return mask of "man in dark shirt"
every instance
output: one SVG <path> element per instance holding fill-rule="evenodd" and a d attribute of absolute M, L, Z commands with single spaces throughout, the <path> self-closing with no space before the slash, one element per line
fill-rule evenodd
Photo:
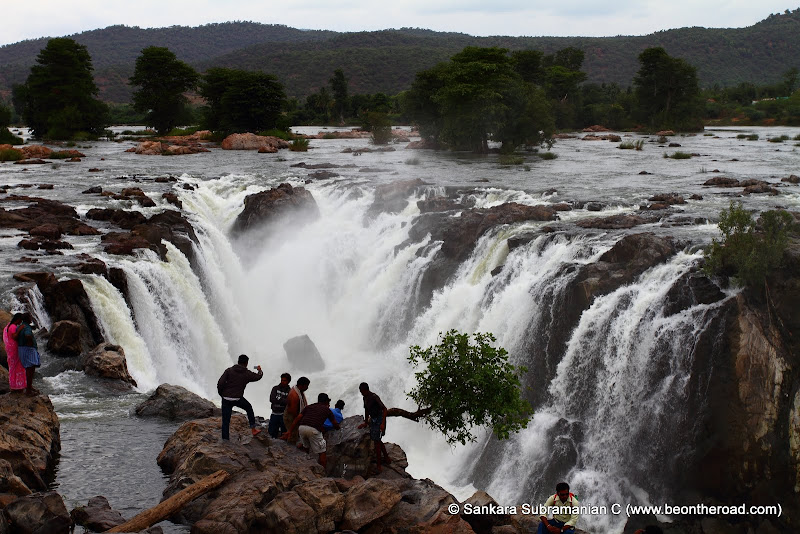
<path fill-rule="evenodd" d="M 367 383 L 363 382 L 359 385 L 359 390 L 362 395 L 364 401 L 365 415 L 364 414 L 365 422 L 359 425 L 358 428 L 363 428 L 369 425 L 371 438 L 374 443 L 377 468 L 378 473 L 382 473 L 382 462 L 381 457 L 383 457 L 383 462 L 388 466 L 391 462 L 385 446 L 382 442 L 382 437 L 385 433 L 386 423 L 387 409 L 378 395 L 370 391 Z"/>
<path fill-rule="evenodd" d="M 222 398 L 222 440 L 229 440 L 229 428 L 233 407 L 239 407 L 246 411 L 250 428 L 253 436 L 257 435 L 261 431 L 256 429 L 255 417 L 252 406 L 243 396 L 247 383 L 259 380 L 264 376 L 260 366 L 257 367 L 258 374 L 247 369 L 249 358 L 243 354 L 238 357 L 237 364 L 225 370 L 218 382 L 217 386 L 218 392 Z"/>
<path fill-rule="evenodd" d="M 318 394 L 318 402 L 305 407 L 293 422 L 291 427 L 284 435 L 281 439 L 288 439 L 297 426 L 299 426 L 299 435 L 303 446 L 309 450 L 312 454 L 318 454 L 318 463 L 325 468 L 327 464 L 326 449 L 327 445 L 322 433 L 324 429 L 324 422 L 329 419 L 333 422 L 334 428 L 338 430 L 340 427 L 336 420 L 335 416 L 330 409 L 330 398 L 324 393 Z"/>
<path fill-rule="evenodd" d="M 287 398 L 291 389 L 289 385 L 292 376 L 288 373 L 283 373 L 279 384 L 273 387 L 269 398 L 271 405 L 272 412 L 269 423 L 268 432 L 271 437 L 275 438 L 284 433 L 287 429 L 284 423 L 284 419 L 283 415 L 287 404 Z"/>

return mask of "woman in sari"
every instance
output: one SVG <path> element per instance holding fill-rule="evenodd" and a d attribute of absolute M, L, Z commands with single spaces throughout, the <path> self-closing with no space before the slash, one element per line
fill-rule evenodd
<path fill-rule="evenodd" d="M 38 390 L 33 388 L 33 381 L 36 368 L 40 366 L 40 358 L 37 345 L 32 331 L 33 322 L 30 313 L 25 313 L 19 326 L 17 331 L 18 357 L 20 362 L 26 373 L 26 381 L 27 383 L 26 394 L 29 395 L 39 394 Z"/>
<path fill-rule="evenodd" d="M 27 385 L 26 375 L 26 371 L 19 360 L 17 340 L 19 332 L 19 327 L 22 321 L 23 314 L 19 313 L 15 313 L 9 323 L 3 330 L 3 339 L 5 346 L 7 355 L 9 375 L 9 380 L 11 392 L 20 392 L 26 389 Z"/>

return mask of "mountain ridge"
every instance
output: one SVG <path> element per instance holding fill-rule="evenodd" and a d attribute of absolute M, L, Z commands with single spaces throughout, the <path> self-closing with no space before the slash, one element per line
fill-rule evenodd
<path fill-rule="evenodd" d="M 744 82 L 764 84 L 777 82 L 783 72 L 800 65 L 800 8 L 769 17 L 746 28 L 714 28 L 692 27 L 672 29 L 641 36 L 589 37 L 523 37 L 501 36 L 478 37 L 463 33 L 434 31 L 422 28 L 406 28 L 344 33 L 326 30 L 302 30 L 282 25 L 239 22 L 214 23 L 196 27 L 178 26 L 146 29 L 117 25 L 68 36 L 87 46 L 92 57 L 101 99 L 111 102 L 128 102 L 132 91 L 127 82 L 141 49 L 147 46 L 167 46 L 182 60 L 201 70 L 218 66 L 259 70 L 276 75 L 285 86 L 289 95 L 302 98 L 326 84 L 335 69 L 342 68 L 349 80 L 351 93 L 396 93 L 409 87 L 416 73 L 447 59 L 465 46 L 499 46 L 513 50 L 536 49 L 548 54 L 572 45 L 585 51 L 584 68 L 589 82 L 618 84 L 627 88 L 638 68 L 638 54 L 647 47 L 662 46 L 672 55 L 683 58 L 697 67 L 701 84 L 726 86 Z M 0 95 L 8 97 L 12 84 L 24 82 L 36 56 L 50 38 L 41 38 L 0 46 Z"/>

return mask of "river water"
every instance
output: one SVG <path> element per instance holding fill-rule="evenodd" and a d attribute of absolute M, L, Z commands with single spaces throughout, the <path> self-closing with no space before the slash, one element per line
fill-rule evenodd
<path fill-rule="evenodd" d="M 453 448 L 422 424 L 392 420 L 386 437 L 406 449 L 411 475 L 431 478 L 462 499 L 483 488 L 503 504 L 542 503 L 556 481 L 566 479 L 585 504 L 670 502 L 672 469 L 688 451 L 676 451 L 671 440 L 656 440 L 646 456 L 636 444 L 691 416 L 686 401 L 697 340 L 712 322 L 721 303 L 694 306 L 676 313 L 665 313 L 666 294 L 675 281 L 694 269 L 703 254 L 698 249 L 717 235 L 716 218 L 738 190 L 702 187 L 709 177 L 756 178 L 777 184 L 780 196 L 755 195 L 739 198 L 749 209 L 800 208 L 800 187 L 779 182 L 782 177 L 800 173 L 798 142 L 769 143 L 767 138 L 800 135 L 799 128 L 719 128 L 699 135 L 670 137 L 682 147 L 658 145 L 655 138 L 630 134 L 623 140 L 645 140 L 643 151 L 621 150 L 611 141 L 559 140 L 553 148 L 559 158 L 547 161 L 527 153 L 524 165 L 501 166 L 499 157 L 411 150 L 353 155 L 342 150 L 367 146 L 367 140 L 312 140 L 309 152 L 268 154 L 220 150 L 188 156 L 141 156 L 124 152 L 133 142 L 91 142 L 77 148 L 88 156 L 80 163 L 56 163 L 34 166 L 0 164 L 0 184 L 54 184 L 54 190 L 23 189 L 12 192 L 61 200 L 76 207 L 81 216 L 94 207 L 136 209 L 148 216 L 171 207 L 160 196 L 165 191 L 177 192 L 198 236 L 195 268 L 170 244 L 166 262 L 147 250 L 129 258 L 104 254 L 96 237 L 65 237 L 75 248 L 65 254 L 89 253 L 126 272 L 132 306 L 104 278 L 72 273 L 62 257 L 23 253 L 40 261 L 36 265 L 18 264 L 20 231 L 0 231 L 1 283 L 5 308 L 40 307 L 35 290 L 18 295 L 12 273 L 40 268 L 83 280 L 107 339 L 123 346 L 138 389 L 124 394 L 74 370 L 74 362 L 44 355 L 42 390 L 50 395 L 61 421 L 62 453 L 55 485 L 71 507 L 101 493 L 127 517 L 158 502 L 166 481 L 154 461 L 176 424 L 131 417 L 131 409 L 161 382 L 178 384 L 217 402 L 216 379 L 243 352 L 266 370 L 265 381 L 249 385 L 246 395 L 261 416 L 269 417 L 268 393 L 283 371 L 293 372 L 281 345 L 289 338 L 308 333 L 326 361 L 326 370 L 309 374 L 312 396 L 323 391 L 346 402 L 345 416 L 361 412 L 357 384 L 366 380 L 388 405 L 413 409 L 403 393 L 413 387 L 413 373 L 407 362 L 408 346 L 435 344 L 440 331 L 491 331 L 516 364 L 527 364 L 526 388 L 538 401 L 531 426 L 501 445 L 481 432 L 475 444 Z M 686 247 L 665 264 L 650 269 L 632 283 L 598 299 L 581 316 L 552 370 L 534 348 L 559 312 L 554 303 L 570 279 L 567 267 L 592 263 L 624 234 L 615 231 L 577 230 L 573 223 L 584 218 L 636 212 L 655 193 L 702 194 L 660 222 L 633 229 L 676 237 Z M 560 212 L 555 235 L 542 236 L 510 251 L 505 241 L 553 223 L 532 222 L 494 228 L 482 236 L 472 254 L 428 302 L 420 293 L 420 282 L 438 249 L 437 243 L 409 241 L 409 229 L 419 214 L 415 200 L 450 193 L 480 208 L 511 201 L 532 205 L 595 201 L 604 209 Z M 320 208 L 321 219 L 298 228 L 252 232 L 235 239 L 228 232 L 248 195 L 284 182 L 308 188 Z M 398 213 L 366 218 L 377 185 L 418 178 L 429 184 Z M 95 185 L 114 192 L 131 185 L 141 187 L 158 205 L 149 209 L 80 191 Z M 624 516 L 585 516 L 582 526 L 594 532 L 621 532 Z M 292 164 L 336 163 L 338 177 L 304 183 L 312 171 Z M 677 150 L 696 154 L 689 160 L 664 159 Z M 757 142 L 736 138 L 739 133 L 758 133 Z M 174 176 L 177 183 L 155 183 L 159 176 Z M 681 224 L 685 218 L 709 222 Z"/>

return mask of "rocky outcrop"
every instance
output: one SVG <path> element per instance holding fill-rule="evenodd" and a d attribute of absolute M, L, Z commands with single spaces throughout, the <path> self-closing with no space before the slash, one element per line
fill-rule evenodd
<path fill-rule="evenodd" d="M 126 521 L 118 511 L 112 509 L 107 499 L 102 496 L 97 496 L 90 499 L 86 506 L 77 507 L 70 512 L 70 515 L 74 524 L 82 526 L 93 532 L 104 532 Z"/>
<path fill-rule="evenodd" d="M 137 248 L 148 248 L 158 253 L 162 259 L 166 259 L 167 248 L 162 241 L 170 242 L 184 254 L 191 262 L 194 258 L 194 251 L 193 244 L 197 239 L 193 226 L 179 211 L 169 209 L 143 220 L 143 216 L 135 215 L 136 212 L 120 210 L 90 210 L 91 214 L 86 215 L 101 220 L 107 220 L 127 229 L 131 229 L 129 233 L 115 232 L 110 232 L 102 236 L 101 240 L 104 244 L 104 250 L 111 254 L 130 255 Z"/>
<path fill-rule="evenodd" d="M 18 148 L 23 154 L 27 158 L 48 158 L 52 155 L 53 151 L 49 148 L 45 146 L 41 145 L 26 145 Z"/>
<path fill-rule="evenodd" d="M 299 371 L 306 372 L 311 372 L 320 371 L 325 369 L 325 363 L 320 354 L 318 349 L 309 336 L 304 334 L 290 339 L 283 344 L 283 346 L 290 364 Z"/>
<path fill-rule="evenodd" d="M 158 460 L 163 470 L 170 474 L 170 482 L 165 492 L 166 497 L 217 469 L 223 469 L 231 475 L 223 486 L 187 505 L 180 513 L 179 519 L 192 525 L 192 532 L 215 534 L 222 532 L 330 532 L 351 529 L 362 532 L 395 533 L 474 532 L 460 516 L 448 514 L 447 505 L 457 502 L 454 497 L 428 480 L 414 480 L 396 463 L 386 467 L 380 476 L 367 478 L 349 470 L 342 477 L 327 476 L 315 458 L 282 441 L 260 436 L 252 439 L 245 418 L 237 415 L 232 419 L 232 440 L 228 445 L 219 441 L 220 419 L 214 418 L 185 422 L 167 442 Z M 356 428 L 362 418 L 347 418 L 343 424 L 354 444 L 340 450 L 358 450 L 361 442 L 369 444 L 368 432 Z M 333 431 L 328 434 L 329 443 L 328 456 L 329 465 L 351 465 L 350 459 L 339 456 L 330 442 L 339 431 Z M 355 462 L 369 467 L 369 461 Z"/>
<path fill-rule="evenodd" d="M 9 522 L 10 532 L 17 534 L 70 534 L 73 524 L 62 498 L 55 490 L 43 493 L 37 493 L 19 498 L 7 506 L 4 511 Z"/>
<path fill-rule="evenodd" d="M 132 152 L 141 155 L 179 155 L 194 154 L 204 152 L 209 152 L 209 150 L 196 144 L 182 145 L 158 141 L 145 141 L 140 143 L 135 147 L 130 148 L 125 152 Z"/>
<path fill-rule="evenodd" d="M 121 346 L 105 343 L 101 343 L 88 353 L 83 356 L 81 363 L 85 373 L 88 375 L 112 380 L 116 380 L 134 387 L 137 385 L 135 380 L 131 377 L 128 371 L 124 350 Z"/>
<path fill-rule="evenodd" d="M 303 187 L 294 187 L 284 182 L 277 187 L 269 190 L 246 196 L 244 203 L 244 208 L 235 221 L 231 231 L 235 233 L 242 233 L 251 229 L 269 224 L 283 223 L 289 225 L 297 226 L 315 220 L 319 217 L 319 209 L 311 193 Z"/>
<path fill-rule="evenodd" d="M 81 340 L 82 329 L 80 324 L 74 321 L 63 320 L 53 323 L 49 335 L 47 345 L 47 350 L 57 356 L 71 357 L 78 356 L 85 350 Z"/>
<path fill-rule="evenodd" d="M 367 219 L 371 219 L 382 213 L 396 213 L 402 211 L 407 205 L 410 197 L 422 188 L 426 184 L 420 179 L 397 181 L 380 185 L 375 188 L 373 202 L 366 214 Z"/>
<path fill-rule="evenodd" d="M 70 321 L 75 323 L 79 326 L 78 341 L 80 348 L 79 354 L 89 350 L 103 341 L 103 336 L 89 299 L 81 281 L 77 279 L 58 281 L 52 273 L 46 273 L 42 276 L 37 278 L 36 283 L 43 296 L 45 308 L 54 324 L 63 321 Z M 64 337 L 65 341 L 73 339 L 72 335 L 65 332 Z M 77 348 L 77 344 L 71 345 L 71 341 L 65 345 Z M 52 333 L 51 339 L 56 334 Z"/>
<path fill-rule="evenodd" d="M 85 235 L 98 235 L 99 231 L 80 220 L 77 213 L 73 207 L 54 200 L 27 196 L 11 195 L 3 198 L 1 202 L 30 202 L 28 206 L 19 209 L 7 210 L 0 208 L 0 228 L 15 228 L 27 232 L 37 229 L 38 234 L 30 234 L 37 237 L 47 237 L 51 239 L 56 233 L 80 236 Z"/>
<path fill-rule="evenodd" d="M 264 147 L 270 147 L 276 149 L 282 149 L 289 148 L 289 143 L 282 139 L 271 136 L 261 136 L 251 133 L 243 133 L 239 134 L 231 134 L 222 141 L 221 146 L 224 150 L 258 150 Z"/>
<path fill-rule="evenodd" d="M 603 229 L 629 229 L 639 225 L 655 222 L 655 218 L 636 215 L 631 215 L 622 214 L 606 217 L 588 218 L 577 221 L 576 225 L 582 228 Z"/>
<path fill-rule="evenodd" d="M 0 395 L 0 460 L 8 463 L 5 469 L 0 466 L 0 479 L 5 479 L 3 493 L 23 495 L 32 491 L 46 491 L 54 476 L 57 458 L 60 448 L 60 427 L 58 418 L 48 397 L 40 395 L 30 396 L 19 394 Z M 8 475 L 9 467 L 13 475 Z"/>
<path fill-rule="evenodd" d="M 217 416 L 221 416 L 221 410 L 210 401 L 199 396 L 180 386 L 165 384 L 161 384 L 150 397 L 136 407 L 135 414 L 141 417 L 161 417 L 175 421 L 185 421 Z"/>

